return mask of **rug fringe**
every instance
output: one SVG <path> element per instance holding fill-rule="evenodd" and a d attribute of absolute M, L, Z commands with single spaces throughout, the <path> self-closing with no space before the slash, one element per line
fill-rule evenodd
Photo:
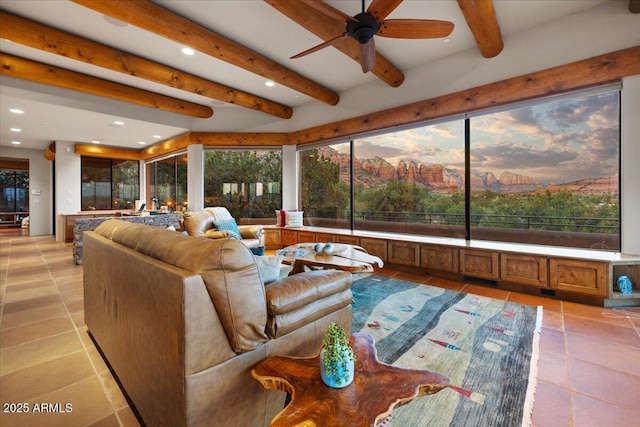
<path fill-rule="evenodd" d="M 531 427 L 532 423 L 532 416 L 536 389 L 537 387 L 538 362 L 539 358 L 539 348 L 540 334 L 542 325 L 543 313 L 543 306 L 537 306 L 536 324 L 533 336 L 532 351 L 532 355 L 530 365 L 530 370 L 526 394 L 523 411 L 522 423 L 522 427 Z"/>

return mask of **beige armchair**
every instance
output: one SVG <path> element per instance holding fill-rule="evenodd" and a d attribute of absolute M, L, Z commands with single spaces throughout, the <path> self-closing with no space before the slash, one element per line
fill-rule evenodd
<path fill-rule="evenodd" d="M 196 236 L 205 237 L 213 239 L 228 238 L 236 238 L 240 240 L 249 248 L 257 248 L 265 246 L 264 239 L 264 231 L 262 225 L 237 225 L 234 219 L 225 207 L 209 207 L 200 212 L 185 212 L 183 218 L 184 222 L 183 227 L 190 236 Z"/>

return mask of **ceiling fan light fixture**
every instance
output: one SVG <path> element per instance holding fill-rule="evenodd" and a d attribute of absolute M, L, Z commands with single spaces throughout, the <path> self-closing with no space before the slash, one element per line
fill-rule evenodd
<path fill-rule="evenodd" d="M 366 44 L 377 33 L 380 28 L 380 23 L 377 22 L 373 16 L 368 13 L 360 13 L 354 17 L 356 21 L 349 21 L 347 24 L 347 31 L 351 37 L 352 37 L 361 44 Z"/>

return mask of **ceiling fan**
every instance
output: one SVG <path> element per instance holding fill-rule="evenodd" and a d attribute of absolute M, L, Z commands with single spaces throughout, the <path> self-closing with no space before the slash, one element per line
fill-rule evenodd
<path fill-rule="evenodd" d="M 360 60 L 363 72 L 367 73 L 372 70 L 375 64 L 376 54 L 374 36 L 394 38 L 419 39 L 439 38 L 448 36 L 453 30 L 454 24 L 448 21 L 415 19 L 384 19 L 404 0 L 373 0 L 365 12 L 365 0 L 362 0 L 362 12 L 352 17 L 341 11 L 319 0 L 299 0 L 304 4 L 315 9 L 330 18 L 346 25 L 346 30 L 341 34 L 318 45 L 291 57 L 293 59 L 302 57 L 337 43 L 349 37 L 353 37 L 360 45 Z"/>

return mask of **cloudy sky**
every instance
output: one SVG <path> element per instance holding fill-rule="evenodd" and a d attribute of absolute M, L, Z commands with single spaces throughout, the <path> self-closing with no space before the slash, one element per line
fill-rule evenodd
<path fill-rule="evenodd" d="M 531 177 L 545 184 L 551 182 L 559 183 L 611 175 L 618 172 L 619 128 L 619 110 L 618 91 L 575 99 L 553 102 L 472 118 L 471 123 L 471 165 L 474 172 L 492 172 L 498 178 L 502 172 L 507 171 Z M 427 164 L 441 164 L 464 171 L 464 124 L 462 120 L 356 140 L 355 156 L 362 158 L 382 157 L 395 166 L 401 160 L 412 160 Z"/>

